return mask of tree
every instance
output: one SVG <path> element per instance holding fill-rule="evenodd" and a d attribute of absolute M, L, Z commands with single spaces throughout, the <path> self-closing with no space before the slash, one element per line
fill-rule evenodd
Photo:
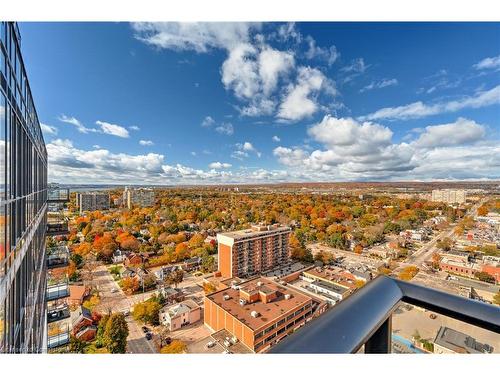
<path fill-rule="evenodd" d="M 175 285 L 176 289 L 177 287 L 177 285 L 183 281 L 184 273 L 184 271 L 178 269 L 170 274 L 168 278 L 170 279 L 171 283 Z"/>
<path fill-rule="evenodd" d="M 357 254 L 362 254 L 363 248 L 360 244 L 357 244 L 354 248 L 354 252 Z"/>
<path fill-rule="evenodd" d="M 100 319 L 97 330 L 95 344 L 97 348 L 100 348 L 104 346 L 104 334 L 106 327 L 107 321 L 109 320 L 110 314 L 106 314 Z"/>
<path fill-rule="evenodd" d="M 475 277 L 481 281 L 491 283 L 495 283 L 495 278 L 491 275 L 485 272 L 477 272 L 473 275 L 475 275 Z"/>
<path fill-rule="evenodd" d="M 214 284 L 210 282 L 205 282 L 204 284 L 203 282 L 203 287 L 205 294 L 206 295 L 212 293 L 216 291 L 216 288 Z"/>
<path fill-rule="evenodd" d="M 137 303 L 134 307 L 132 312 L 132 316 L 133 316 L 135 320 L 138 320 L 148 324 L 159 325 L 159 312 L 161 308 L 160 304 L 153 297 L 143 302 Z"/>
<path fill-rule="evenodd" d="M 441 256 L 437 253 L 433 253 L 432 258 L 432 265 L 434 269 L 439 269 L 440 262 L 441 260 Z"/>
<path fill-rule="evenodd" d="M 479 216 L 486 216 L 488 214 L 489 210 L 487 206 L 485 205 L 483 205 L 479 207 L 477 212 Z"/>
<path fill-rule="evenodd" d="M 72 335 L 70 337 L 69 348 L 69 352 L 72 353 L 84 353 L 84 350 L 87 344 L 82 340 L 78 339 Z"/>
<path fill-rule="evenodd" d="M 139 249 L 140 244 L 138 240 L 135 237 L 131 236 L 130 237 L 126 239 L 121 242 L 121 248 L 128 251 L 137 252 Z"/>
<path fill-rule="evenodd" d="M 412 279 L 419 271 L 419 270 L 417 267 L 413 266 L 407 266 L 399 273 L 398 277 L 402 280 L 408 281 Z"/>
<path fill-rule="evenodd" d="M 187 350 L 187 345 L 183 342 L 179 340 L 173 340 L 170 344 L 165 346 L 161 348 L 160 353 L 165 354 L 181 354 L 186 352 Z"/>
<path fill-rule="evenodd" d="M 104 345 L 110 353 L 126 353 L 127 339 L 129 332 L 128 326 L 125 317 L 122 313 L 113 313 L 108 319 L 106 323 L 103 339 Z"/>
<path fill-rule="evenodd" d="M 499 305 L 500 305 L 500 288 L 499 291 L 494 295 L 493 299 L 493 303 Z"/>
<path fill-rule="evenodd" d="M 215 260 L 213 256 L 206 254 L 202 257 L 201 267 L 202 271 L 206 273 L 207 272 L 213 272 L 215 269 Z"/>
<path fill-rule="evenodd" d="M 130 295 L 136 292 L 139 288 L 139 280 L 135 277 L 127 277 L 122 280 L 122 288 L 126 294 Z"/>
<path fill-rule="evenodd" d="M 445 237 L 440 241 L 438 241 L 436 246 L 440 249 L 445 251 L 449 251 L 451 248 L 453 244 L 453 242 L 449 237 Z"/>

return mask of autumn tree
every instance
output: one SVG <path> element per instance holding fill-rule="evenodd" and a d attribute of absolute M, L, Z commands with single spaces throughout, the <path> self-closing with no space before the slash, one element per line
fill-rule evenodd
<path fill-rule="evenodd" d="M 133 316 L 135 320 L 141 321 L 147 324 L 158 325 L 159 323 L 159 312 L 161 308 L 160 304 L 154 299 L 150 299 L 143 302 L 137 303 L 134 307 L 132 312 L 132 316 Z"/>
<path fill-rule="evenodd" d="M 485 216 L 487 215 L 489 211 L 488 206 L 484 205 L 483 205 L 478 208 L 477 212 L 479 216 Z"/>
<path fill-rule="evenodd" d="M 107 320 L 103 337 L 103 341 L 104 345 L 110 353 L 126 353 L 127 338 L 129 333 L 128 326 L 124 314 L 120 313 L 113 313 Z"/>
<path fill-rule="evenodd" d="M 170 344 L 162 347 L 160 351 L 160 353 L 165 354 L 181 354 L 186 352 L 187 350 L 187 345 L 181 341 L 179 340 L 173 340 Z"/>
<path fill-rule="evenodd" d="M 126 294 L 130 295 L 136 292 L 139 288 L 139 281 L 137 278 L 133 277 L 127 277 L 122 280 L 122 288 Z"/>
<path fill-rule="evenodd" d="M 500 288 L 499 291 L 494 295 L 493 299 L 493 303 L 497 305 L 500 305 Z"/>

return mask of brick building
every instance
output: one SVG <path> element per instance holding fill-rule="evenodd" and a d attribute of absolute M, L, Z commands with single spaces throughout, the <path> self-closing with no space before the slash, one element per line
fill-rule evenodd
<path fill-rule="evenodd" d="M 222 276 L 229 278 L 234 277 L 247 277 L 265 272 L 290 261 L 289 237 L 291 232 L 291 228 L 286 226 L 272 225 L 268 226 L 262 225 L 254 225 L 249 229 L 217 234 L 218 250 L 218 266 Z"/>
<path fill-rule="evenodd" d="M 248 348 L 255 352 L 261 352 L 267 349 L 303 325 L 312 318 L 313 310 L 313 300 L 308 296 L 296 290 L 276 283 L 268 279 L 260 277 L 245 282 L 236 287 L 229 288 L 215 292 L 206 296 L 204 303 L 204 322 L 212 331 L 227 330 Z"/>

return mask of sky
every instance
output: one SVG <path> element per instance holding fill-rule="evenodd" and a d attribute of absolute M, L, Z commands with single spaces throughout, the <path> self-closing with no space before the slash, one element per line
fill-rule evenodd
<path fill-rule="evenodd" d="M 82 184 L 198 184 L 354 181 L 449 180 L 500 179 L 500 23 L 305 23 L 20 23 L 21 45 L 27 72 L 49 155 L 49 182 Z"/>

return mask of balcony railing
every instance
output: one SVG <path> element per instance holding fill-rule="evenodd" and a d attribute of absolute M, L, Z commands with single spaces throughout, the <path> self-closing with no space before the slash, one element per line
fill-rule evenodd
<path fill-rule="evenodd" d="M 69 202 L 70 193 L 68 188 L 53 188 L 48 190 L 47 202 L 50 203 L 62 203 Z"/>
<path fill-rule="evenodd" d="M 52 247 L 47 249 L 47 268 L 50 269 L 61 267 L 66 267 L 69 263 L 69 250 L 67 246 L 60 246 L 56 247 Z"/>
<path fill-rule="evenodd" d="M 52 323 L 58 321 L 69 318 L 71 314 L 70 313 L 69 307 L 67 303 L 63 303 L 63 304 L 51 306 L 47 308 L 47 319 L 48 323 Z"/>
<path fill-rule="evenodd" d="M 69 234 L 69 229 L 68 222 L 66 221 L 63 221 L 59 222 L 51 222 L 47 223 L 47 226 L 46 235 L 51 236 L 60 235 L 64 235 Z"/>
<path fill-rule="evenodd" d="M 55 335 L 49 335 L 47 341 L 47 348 L 50 349 L 54 349 L 58 347 L 63 346 L 68 344 L 70 340 L 70 336 L 69 329 L 68 331 L 62 332 Z"/>
<path fill-rule="evenodd" d="M 58 299 L 65 298 L 69 297 L 70 293 L 69 288 L 69 283 L 65 281 L 60 283 L 52 285 L 48 285 L 47 287 L 46 294 L 46 300 L 49 301 L 53 301 Z"/>
<path fill-rule="evenodd" d="M 356 353 L 364 346 L 364 353 L 390 353 L 392 336 L 392 314 L 401 302 L 406 302 L 493 332 L 500 333 L 500 308 L 492 305 L 453 295 L 437 290 L 383 276 L 378 277 L 337 305 L 300 329 L 299 331 L 284 339 L 270 349 L 269 353 Z"/>

